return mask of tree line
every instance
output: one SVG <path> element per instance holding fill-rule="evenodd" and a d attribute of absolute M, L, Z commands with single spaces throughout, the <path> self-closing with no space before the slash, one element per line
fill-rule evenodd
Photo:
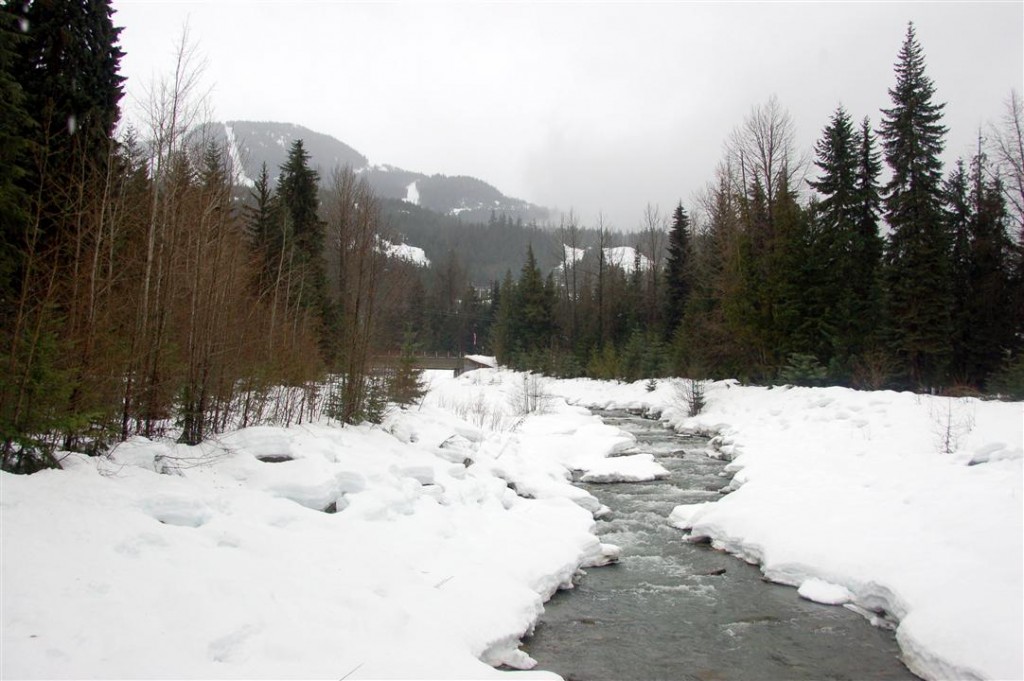
<path fill-rule="evenodd" d="M 516 282 L 509 274 L 494 290 L 494 349 L 505 363 L 561 374 L 626 379 L 672 375 L 731 378 L 766 383 L 835 384 L 869 388 L 952 389 L 1021 395 L 1024 373 L 1021 346 L 1024 335 L 1024 142 L 1021 99 L 1011 92 L 1004 121 L 978 140 L 976 152 L 944 173 L 941 159 L 946 131 L 914 26 L 910 23 L 896 61 L 890 108 L 884 109 L 877 130 L 866 116 L 858 122 L 840 105 L 831 116 L 815 146 L 812 162 L 803 160 L 795 147 L 794 123 L 775 98 L 754 109 L 727 141 L 724 157 L 691 217 L 680 202 L 667 222 L 649 205 L 634 246 L 647 258 L 628 271 L 604 262 L 605 227 L 584 232 L 571 215 L 558 230 L 567 254 L 587 246 L 584 258 L 566 257 L 546 282 L 540 279 L 531 253 Z"/>
<path fill-rule="evenodd" d="M 124 86 L 110 2 L 52 3 L 5 1 L 0 17 L 0 423 L 3 469 L 23 472 L 57 464 L 60 451 L 102 452 L 118 439 L 173 435 L 193 444 L 231 427 L 332 417 L 347 423 L 378 419 L 388 399 L 411 399 L 418 393 L 407 351 L 415 348 L 496 354 L 505 364 L 559 375 L 633 379 L 671 375 L 879 387 L 1021 389 L 1024 262 L 1021 249 L 1023 183 L 1021 100 L 1014 94 L 1005 123 L 975 154 L 943 174 L 941 113 L 912 25 L 898 57 L 892 100 L 877 129 L 837 108 L 815 146 L 814 175 L 804 191 L 805 168 L 795 149 L 793 124 L 776 99 L 754 109 L 728 142 L 724 159 L 691 216 L 680 203 L 669 217 L 648 205 L 639 232 L 626 238 L 603 223 L 584 227 L 572 213 L 550 232 L 496 218 L 477 231 L 500 246 L 488 268 L 515 249 L 523 265 L 480 287 L 457 247 L 473 239 L 467 226 L 451 243 L 438 242 L 429 268 L 388 257 L 383 244 L 415 224 L 400 217 L 416 207 L 387 207 L 351 169 L 339 168 L 323 179 L 298 139 L 280 169 L 263 168 L 252 187 L 239 187 L 228 152 L 204 134 L 199 74 L 187 33 L 181 37 L 173 72 L 148 88 L 138 126 L 117 132 Z M 398 348 L 407 352 L 396 371 L 377 372 L 373 355 Z M 630 261 L 615 258 L 631 240 Z"/>
<path fill-rule="evenodd" d="M 2 258 L 0 265 L 0 429 L 4 470 L 25 471 L 56 465 L 59 450 L 98 452 L 127 437 L 177 434 L 182 442 L 196 443 L 227 428 L 265 422 L 288 423 L 327 415 L 351 423 L 378 416 L 389 395 L 389 379 L 373 370 L 374 339 L 411 276 L 408 264 L 387 258 L 381 246 L 388 229 L 378 199 L 350 169 L 337 169 L 324 188 L 300 140 L 294 143 L 272 189 L 267 167 L 249 191 L 238 188 L 228 152 L 202 134 L 202 103 L 194 50 L 185 33 L 179 43 L 174 71 L 148 90 L 139 127 L 115 134 L 125 85 L 118 71 L 121 52 L 109 2 L 92 0 L 79 3 L 5 2 L 0 17 L 0 207 Z"/>

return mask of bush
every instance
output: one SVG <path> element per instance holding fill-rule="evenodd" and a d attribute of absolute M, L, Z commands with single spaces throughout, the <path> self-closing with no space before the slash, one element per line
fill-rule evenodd
<path fill-rule="evenodd" d="M 827 370 L 815 356 L 803 353 L 791 353 L 787 359 L 787 364 L 779 372 L 778 377 L 781 382 L 789 384 L 805 386 L 820 386 L 826 383 L 828 376 Z"/>

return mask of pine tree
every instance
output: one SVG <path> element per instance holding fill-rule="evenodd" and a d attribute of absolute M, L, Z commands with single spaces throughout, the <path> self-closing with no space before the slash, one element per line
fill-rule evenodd
<path fill-rule="evenodd" d="M 692 286 L 692 269 L 693 251 L 690 235 L 690 220 L 680 201 L 673 214 L 673 219 L 669 234 L 668 253 L 665 276 L 666 289 L 665 329 L 667 338 L 671 338 L 681 323 Z"/>
<path fill-rule="evenodd" d="M 911 23 L 895 66 L 896 84 L 889 92 L 894 107 L 883 110 L 881 132 L 886 160 L 893 174 L 885 189 L 885 215 L 891 230 L 885 262 L 891 346 L 904 367 L 909 381 L 919 387 L 935 386 L 945 380 L 950 351 L 949 341 L 952 328 L 950 314 L 949 243 L 943 224 L 941 207 L 942 189 L 941 155 L 946 128 L 940 123 L 944 104 L 933 103 L 934 84 L 925 73 L 924 57 Z"/>

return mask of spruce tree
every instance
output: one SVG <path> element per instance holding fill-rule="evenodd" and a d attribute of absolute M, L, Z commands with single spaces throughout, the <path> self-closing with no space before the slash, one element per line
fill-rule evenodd
<path fill-rule="evenodd" d="M 979 150 L 971 165 L 969 194 L 973 217 L 969 224 L 968 289 L 970 296 L 968 307 L 965 359 L 966 379 L 978 388 L 984 388 L 989 377 L 1001 364 L 1020 341 L 1015 336 L 1015 328 L 1019 323 L 1006 303 L 1012 299 L 1012 256 L 1013 244 L 1008 235 L 1009 218 L 1001 180 L 991 172 L 984 154 Z"/>
<path fill-rule="evenodd" d="M 877 227 L 878 192 L 877 181 L 879 167 L 869 123 L 866 118 L 859 131 L 855 129 L 849 115 L 841 105 L 833 115 L 815 147 L 819 177 L 809 183 L 821 196 L 814 206 L 814 264 L 816 285 L 806 290 L 807 297 L 816 297 L 817 311 L 822 333 L 827 336 L 832 374 L 835 379 L 849 379 L 858 357 L 871 346 L 874 330 L 878 323 L 878 300 L 877 270 L 881 254 L 881 242 Z"/>
<path fill-rule="evenodd" d="M 878 179 L 881 172 L 881 164 L 869 118 L 864 117 L 857 137 L 858 149 L 855 189 L 855 235 L 851 258 L 855 265 L 852 286 L 859 290 L 852 311 L 854 326 L 852 352 L 862 357 L 875 351 L 882 319 L 882 296 L 880 278 L 884 242 L 879 232 L 879 221 L 881 213 L 881 199 Z"/>
<path fill-rule="evenodd" d="M 24 163 L 32 121 L 25 108 L 25 94 L 15 74 L 16 44 L 23 39 L 15 15 L 4 8 L 0 10 L 0 328 L 8 329 L 12 326 L 9 319 L 10 309 L 17 290 L 23 240 L 22 236 L 27 217 L 25 212 L 26 198 L 21 182 L 26 173 Z"/>
<path fill-rule="evenodd" d="M 321 348 L 329 362 L 334 357 L 336 350 L 336 316 L 327 293 L 326 267 L 324 254 L 325 244 L 325 223 L 319 218 L 319 174 L 309 166 L 309 153 L 305 150 L 302 139 L 298 139 L 292 145 L 285 163 L 281 168 L 277 189 L 277 194 L 281 210 L 280 218 L 286 222 L 282 233 L 290 234 L 294 247 L 296 272 L 299 280 L 293 293 L 299 306 L 313 312 L 320 319 L 321 335 Z"/>
<path fill-rule="evenodd" d="M 665 276 L 666 288 L 665 332 L 666 338 L 671 338 L 678 328 L 682 320 L 692 286 L 692 268 L 693 252 L 690 235 L 690 220 L 680 201 L 674 212 L 672 224 L 669 231 L 668 252 Z"/>
<path fill-rule="evenodd" d="M 554 312 L 555 294 L 553 288 L 553 279 L 549 286 L 542 276 L 534 255 L 532 246 L 528 246 L 526 261 L 523 266 L 517 288 L 517 297 L 516 306 L 518 314 L 517 327 L 519 342 L 515 344 L 528 354 L 549 349 L 554 329 Z"/>
<path fill-rule="evenodd" d="M 891 231 L 885 261 L 891 348 L 902 364 L 910 383 L 919 387 L 937 386 L 945 379 L 950 352 L 951 319 L 950 314 L 949 243 L 942 219 L 942 168 L 940 158 L 946 129 L 941 123 L 943 105 L 933 102 L 935 89 L 932 80 L 926 75 L 923 52 L 910 23 L 895 67 L 896 86 L 888 91 L 894 106 L 883 111 L 881 130 L 886 161 L 893 175 L 885 188 L 885 215 Z"/>
<path fill-rule="evenodd" d="M 26 96 L 26 108 L 34 113 L 38 123 L 34 138 L 38 154 L 34 168 L 36 187 L 47 175 L 54 186 L 64 189 L 72 179 L 80 179 L 83 171 L 98 171 L 101 177 L 109 155 L 112 136 L 119 117 L 119 104 L 123 94 L 123 77 L 118 74 L 119 62 L 123 54 L 117 43 L 121 29 L 113 25 L 110 0 L 83 0 L 76 2 L 52 0 L 34 0 L 30 2 L 7 0 L 6 4 L 18 18 L 27 38 L 18 45 L 17 75 Z"/>
<path fill-rule="evenodd" d="M 952 297 L 951 315 L 952 325 L 950 370 L 955 380 L 967 381 L 967 364 L 966 351 L 970 333 L 970 306 L 972 296 L 970 290 L 970 239 L 971 223 L 974 219 L 969 194 L 968 174 L 963 159 L 959 159 L 943 184 L 946 228 L 951 245 L 950 254 L 950 277 Z"/>

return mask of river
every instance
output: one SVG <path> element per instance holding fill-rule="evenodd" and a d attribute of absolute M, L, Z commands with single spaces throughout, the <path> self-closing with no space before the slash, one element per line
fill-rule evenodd
<path fill-rule="evenodd" d="M 861 615 L 842 607 L 820 605 L 800 598 L 795 589 L 766 582 L 757 567 L 706 546 L 685 542 L 683 533 L 667 524 L 667 517 L 675 505 L 718 499 L 729 478 L 722 476 L 723 463 L 704 454 L 705 440 L 679 436 L 656 422 L 620 412 L 601 413 L 605 422 L 633 433 L 639 439 L 635 451 L 652 453 L 672 474 L 665 480 L 643 483 L 581 484 L 612 510 L 612 516 L 597 523 L 601 540 L 621 546 L 622 558 L 618 565 L 590 570 L 574 589 L 561 592 L 551 599 L 532 637 L 522 647 L 538 661 L 538 668 L 554 671 L 569 681 L 684 679 L 711 681 L 730 679 L 917 679 L 899 660 L 899 650 L 891 631 L 870 625 Z"/>

